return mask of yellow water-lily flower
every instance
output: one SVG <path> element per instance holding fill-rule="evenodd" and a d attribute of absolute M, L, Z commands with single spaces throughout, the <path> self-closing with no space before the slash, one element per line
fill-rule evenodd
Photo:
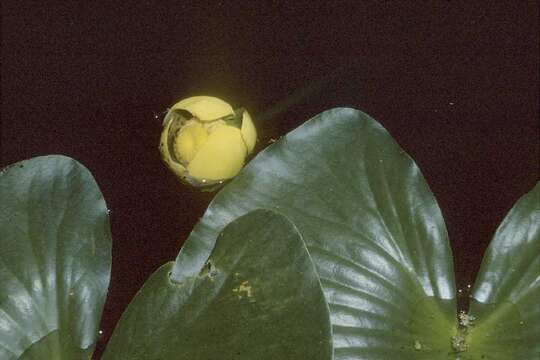
<path fill-rule="evenodd" d="M 250 115 L 246 110 L 242 108 L 235 110 L 226 102 L 218 98 L 207 96 L 196 96 L 179 101 L 170 109 L 165 117 L 159 146 L 162 157 L 167 166 L 179 177 L 190 184 L 196 186 L 205 186 L 220 183 L 236 176 L 243 166 L 248 155 L 252 152 L 255 145 L 257 134 Z"/>

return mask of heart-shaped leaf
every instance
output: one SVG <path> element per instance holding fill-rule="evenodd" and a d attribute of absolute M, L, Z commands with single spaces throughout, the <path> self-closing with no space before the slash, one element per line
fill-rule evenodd
<path fill-rule="evenodd" d="M 165 264 L 149 279 L 124 314 L 108 346 L 105 359 L 216 359 L 336 359 L 340 360 L 385 359 L 532 359 L 540 356 L 540 306 L 540 183 L 514 206 L 497 231 L 485 257 L 474 290 L 470 314 L 460 314 L 460 329 L 455 323 L 455 297 L 451 255 L 441 213 L 418 168 L 377 122 L 360 112 L 349 109 L 334 109 L 317 116 L 260 154 L 241 174 L 219 193 L 173 263 Z M 88 359 L 92 353 L 110 271 L 110 237 L 104 200 L 89 172 L 77 162 L 61 156 L 47 156 L 22 162 L 0 172 L 0 358 L 5 359 Z"/>
<path fill-rule="evenodd" d="M 105 353 L 104 359 L 196 359 L 200 360 L 221 359 L 225 360 L 330 359 L 332 351 L 328 310 L 316 272 L 303 242 L 293 224 L 282 216 L 270 211 L 258 210 L 241 217 L 227 226 L 217 241 L 215 249 L 201 272 L 179 284 L 172 284 L 169 277 L 173 263 L 166 264 L 155 272 L 129 306 L 116 328 Z"/>
<path fill-rule="evenodd" d="M 17 163 L 1 171 L 0 179 L 0 359 L 60 359 L 73 360 L 90 358 L 97 337 L 99 322 L 110 277 L 111 255 L 111 240 L 105 201 L 94 179 L 86 168 L 72 159 L 61 156 L 45 156 Z"/>
<path fill-rule="evenodd" d="M 240 174 L 217 195 L 183 247 L 174 265 L 172 279 L 181 283 L 198 273 L 210 255 L 219 232 L 232 220 L 256 208 L 274 209 L 282 213 L 296 225 L 304 240 L 318 272 L 329 308 L 333 332 L 334 360 L 363 359 L 446 359 L 452 351 L 451 336 L 455 331 L 455 288 L 451 252 L 443 219 L 435 200 L 417 166 L 380 124 L 361 112 L 351 109 L 333 109 L 320 114 L 290 133 L 258 155 Z"/>
<path fill-rule="evenodd" d="M 496 360 L 519 359 L 540 359 L 540 182 L 533 190 L 524 196 L 515 204 L 498 229 L 484 257 L 473 291 L 473 300 L 471 306 L 471 314 L 475 319 L 464 335 L 469 349 L 461 359 L 491 359 Z"/>

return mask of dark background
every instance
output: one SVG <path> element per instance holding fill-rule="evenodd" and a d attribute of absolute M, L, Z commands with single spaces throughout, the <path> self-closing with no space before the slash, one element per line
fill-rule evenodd
<path fill-rule="evenodd" d="M 473 282 L 482 255 L 498 224 L 519 196 L 531 189 L 539 177 L 539 90 L 538 3 L 522 1 L 461 3 L 455 2 L 376 2 L 353 6 L 356 2 L 338 2 L 324 6 L 314 2 L 307 6 L 266 3 L 241 8 L 225 2 L 167 3 L 140 1 L 129 4 L 99 3 L 7 1 L 2 3 L 2 104 L 1 165 L 40 155 L 58 153 L 70 156 L 85 164 L 95 176 L 112 212 L 113 252 L 112 280 L 102 322 L 104 333 L 98 347 L 98 355 L 127 304 L 146 279 L 160 265 L 172 259 L 214 195 L 193 190 L 179 183 L 161 162 L 157 148 L 163 110 L 181 98 L 201 94 L 216 95 L 238 106 L 246 106 L 255 117 L 260 136 L 258 149 L 322 111 L 339 105 L 362 109 L 383 124 L 407 152 L 418 162 L 443 211 L 453 248 L 459 288 Z M 287 103 L 298 88 L 303 97 Z"/>

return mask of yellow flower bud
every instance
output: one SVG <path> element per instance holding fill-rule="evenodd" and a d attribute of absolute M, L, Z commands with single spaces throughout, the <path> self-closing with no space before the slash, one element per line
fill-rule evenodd
<path fill-rule="evenodd" d="M 253 150 L 256 140 L 256 131 L 249 113 L 243 109 L 234 110 L 229 104 L 215 97 L 203 96 L 196 96 L 182 100 L 174 105 L 165 116 L 160 143 L 160 149 L 162 157 L 167 166 L 182 180 L 194 186 L 205 186 L 220 183 L 237 175 L 243 166 L 247 157 Z"/>

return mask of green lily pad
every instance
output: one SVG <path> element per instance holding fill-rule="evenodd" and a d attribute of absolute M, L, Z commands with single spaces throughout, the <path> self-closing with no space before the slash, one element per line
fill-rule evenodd
<path fill-rule="evenodd" d="M 99 322 L 109 282 L 111 261 L 111 238 L 105 201 L 94 179 L 86 168 L 72 159 L 61 156 L 45 156 L 17 163 L 0 172 L 0 359 L 89 359 L 97 338 Z"/>
<path fill-rule="evenodd" d="M 229 224 L 222 232 L 210 257 L 200 272 L 178 284 L 172 283 L 169 278 L 173 263 L 166 264 L 156 271 L 145 284 L 123 315 L 107 347 L 104 359 L 185 359 L 202 360 L 221 359 L 225 360 L 330 359 L 332 352 L 328 311 L 316 272 L 303 242 L 293 224 L 282 216 L 270 211 L 259 210 L 250 213 Z"/>
<path fill-rule="evenodd" d="M 458 328 L 451 253 L 441 212 L 417 166 L 377 121 L 353 109 L 333 109 L 318 115 L 262 152 L 218 194 L 174 261 L 159 268 L 144 285 L 121 318 L 103 359 L 216 359 L 405 360 L 479 360 L 534 359 L 540 357 L 540 184 L 518 201 L 498 229 L 484 259 L 474 290 L 470 314 L 460 314 Z M 76 161 L 62 156 L 47 156 L 20 162 L 0 172 L 0 359 L 89 359 L 93 351 L 110 273 L 111 249 L 107 210 L 102 196 L 90 173 Z"/>
<path fill-rule="evenodd" d="M 509 359 L 540 359 L 540 182 L 534 189 L 519 200 L 514 206 L 499 227 L 484 257 L 473 291 L 473 299 L 470 312 L 475 318 L 474 325 L 468 330 L 467 339 L 470 351 L 462 359 L 504 360 Z"/>
<path fill-rule="evenodd" d="M 420 171 L 413 161 L 396 143 L 383 127 L 364 113 L 351 109 L 342 108 L 327 111 L 310 120 L 262 152 L 244 168 L 242 172 L 217 195 L 179 253 L 172 271 L 172 280 L 181 283 L 198 274 L 210 255 L 219 233 L 228 223 L 254 209 L 263 208 L 279 211 L 295 224 L 303 238 L 317 270 L 330 311 L 333 334 L 334 360 L 364 359 L 447 359 L 452 351 L 451 336 L 456 330 L 455 290 L 452 258 L 444 222 L 438 206 Z"/>

